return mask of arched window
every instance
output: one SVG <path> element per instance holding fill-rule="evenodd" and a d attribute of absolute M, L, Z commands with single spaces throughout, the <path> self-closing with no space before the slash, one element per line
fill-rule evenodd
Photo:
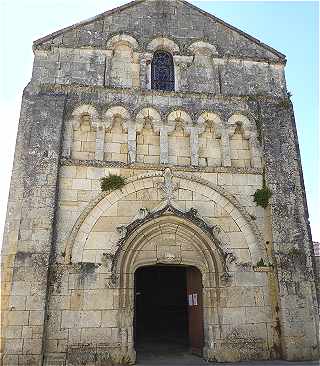
<path fill-rule="evenodd" d="M 171 54 L 167 52 L 163 51 L 157 51 L 154 55 L 152 62 L 152 83 L 151 85 L 152 89 L 156 90 L 173 91 L 174 89 L 174 69 L 173 58 Z"/>

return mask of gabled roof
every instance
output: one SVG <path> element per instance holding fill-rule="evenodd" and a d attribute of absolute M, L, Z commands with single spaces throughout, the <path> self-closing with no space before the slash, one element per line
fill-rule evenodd
<path fill-rule="evenodd" d="M 62 29 L 52 33 L 44 37 L 38 39 L 34 41 L 33 46 L 35 48 L 50 40 L 63 34 L 94 22 L 114 14 L 119 13 L 125 10 L 140 4 L 150 1 L 151 0 L 135 0 L 128 3 L 110 10 L 102 13 L 96 16 Z M 208 18 L 220 24 L 244 37 L 248 40 L 265 49 L 281 59 L 282 62 L 286 62 L 286 56 L 280 52 L 271 47 L 267 45 L 255 38 L 224 21 L 205 11 L 195 6 L 184 0 L 173 0 L 186 6 Z"/>

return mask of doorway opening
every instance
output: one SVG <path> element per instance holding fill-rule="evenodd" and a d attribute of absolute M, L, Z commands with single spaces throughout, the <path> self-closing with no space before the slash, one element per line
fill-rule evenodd
<path fill-rule="evenodd" d="M 139 268 L 135 273 L 135 303 L 134 336 L 136 350 L 138 359 L 147 357 L 166 357 L 172 355 L 178 355 L 195 354 L 202 356 L 203 337 L 202 281 L 201 273 L 194 267 L 171 265 L 155 265 Z"/>

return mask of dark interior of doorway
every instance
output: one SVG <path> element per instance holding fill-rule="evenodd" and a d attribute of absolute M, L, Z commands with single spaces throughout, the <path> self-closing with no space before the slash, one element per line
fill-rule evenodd
<path fill-rule="evenodd" d="M 181 266 L 167 266 L 157 265 L 155 266 L 143 267 L 137 270 L 135 274 L 135 346 L 137 353 L 137 357 L 139 362 L 139 356 L 143 357 L 149 354 L 155 357 L 170 354 L 188 352 L 189 345 L 188 330 L 187 278 L 186 273 L 186 268 Z"/>

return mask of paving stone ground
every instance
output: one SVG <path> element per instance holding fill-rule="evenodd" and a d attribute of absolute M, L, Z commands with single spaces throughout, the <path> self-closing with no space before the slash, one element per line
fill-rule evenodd
<path fill-rule="evenodd" d="M 180 358 L 168 358 L 166 359 L 161 357 L 153 360 L 149 359 L 150 360 L 141 360 L 141 362 L 137 362 L 137 365 L 142 366 L 151 366 L 155 365 L 160 366 L 167 366 L 171 365 L 178 366 L 200 366 L 204 365 L 231 366 L 276 366 L 291 366 L 320 365 L 319 361 L 290 362 L 286 361 L 279 360 L 273 361 L 247 362 L 231 363 L 221 363 L 207 362 L 203 360 L 196 357 L 190 356 L 192 357 Z"/>
<path fill-rule="evenodd" d="M 192 355 L 186 351 L 185 347 L 174 342 L 169 345 L 160 343 L 154 344 L 156 343 L 144 343 L 143 346 L 137 349 L 137 366 L 151 366 L 155 365 L 160 366 L 200 366 L 204 365 L 231 366 L 291 366 L 320 365 L 319 361 L 310 361 L 292 362 L 280 360 L 270 361 L 256 361 L 250 362 L 228 363 L 223 363 L 209 362 L 199 357 Z"/>

